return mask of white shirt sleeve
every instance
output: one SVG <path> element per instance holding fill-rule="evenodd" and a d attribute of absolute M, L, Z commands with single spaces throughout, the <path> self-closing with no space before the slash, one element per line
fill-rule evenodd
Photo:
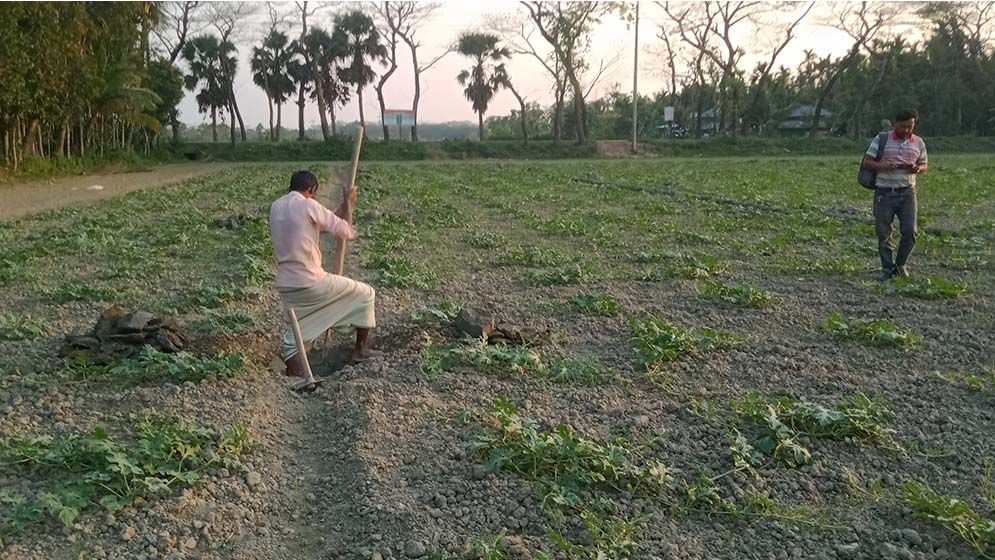
<path fill-rule="evenodd" d="M 349 224 L 329 210 L 316 200 L 312 199 L 308 199 L 308 214 L 310 219 L 318 226 L 320 231 L 331 233 L 338 237 L 346 238 L 350 232 Z"/>
<path fill-rule="evenodd" d="M 919 156 L 917 160 L 916 159 L 916 164 L 920 164 L 927 163 L 928 159 L 927 154 L 926 147 L 925 143 L 922 143 L 922 148 Z"/>

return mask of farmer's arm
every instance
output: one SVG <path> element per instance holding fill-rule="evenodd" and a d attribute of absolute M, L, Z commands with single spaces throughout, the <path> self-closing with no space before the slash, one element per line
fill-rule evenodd
<path fill-rule="evenodd" d="M 345 239 L 354 239 L 358 236 L 358 232 L 345 220 L 330 211 L 317 201 L 310 199 L 308 206 L 308 211 L 310 219 L 318 226 L 320 231 L 334 234 L 337 237 Z"/>
<path fill-rule="evenodd" d="M 350 204 L 354 204 L 356 199 L 356 190 L 354 186 L 349 192 L 347 199 L 343 201 L 335 213 L 338 217 L 344 220 L 347 220 L 348 212 L 348 208 Z"/>

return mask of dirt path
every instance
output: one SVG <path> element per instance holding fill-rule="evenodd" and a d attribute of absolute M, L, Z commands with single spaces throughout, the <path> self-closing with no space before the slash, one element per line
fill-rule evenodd
<path fill-rule="evenodd" d="M 157 166 L 146 171 L 93 174 L 27 182 L 0 186 L 0 219 L 12 218 L 31 213 L 115 196 L 139 189 L 173 184 L 235 165 L 231 163 L 184 163 Z"/>

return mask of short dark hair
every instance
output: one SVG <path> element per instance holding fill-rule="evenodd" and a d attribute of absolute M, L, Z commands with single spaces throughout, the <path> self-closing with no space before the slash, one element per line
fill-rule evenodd
<path fill-rule="evenodd" d="M 905 121 L 910 120 L 918 120 L 918 115 L 916 111 L 911 109 L 907 110 L 902 110 L 898 111 L 895 115 L 895 122 Z"/>
<path fill-rule="evenodd" d="M 301 192 L 312 189 L 316 189 L 318 185 L 318 181 L 316 177 L 311 171 L 302 170 L 294 173 L 291 178 L 289 190 L 294 191 Z"/>

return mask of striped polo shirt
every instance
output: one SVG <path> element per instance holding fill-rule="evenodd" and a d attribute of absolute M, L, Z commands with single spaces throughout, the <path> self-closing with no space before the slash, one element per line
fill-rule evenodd
<path fill-rule="evenodd" d="M 908 165 L 917 164 L 927 163 L 927 153 L 924 141 L 913 133 L 902 139 L 897 138 L 893 130 L 885 145 L 884 152 L 881 158 L 882 163 L 896 163 Z M 915 187 L 917 175 L 906 169 L 879 171 L 877 175 L 876 186 L 884 188 L 892 188 Z M 881 134 L 875 136 L 867 150 L 867 155 L 873 158 L 877 157 Z"/>

